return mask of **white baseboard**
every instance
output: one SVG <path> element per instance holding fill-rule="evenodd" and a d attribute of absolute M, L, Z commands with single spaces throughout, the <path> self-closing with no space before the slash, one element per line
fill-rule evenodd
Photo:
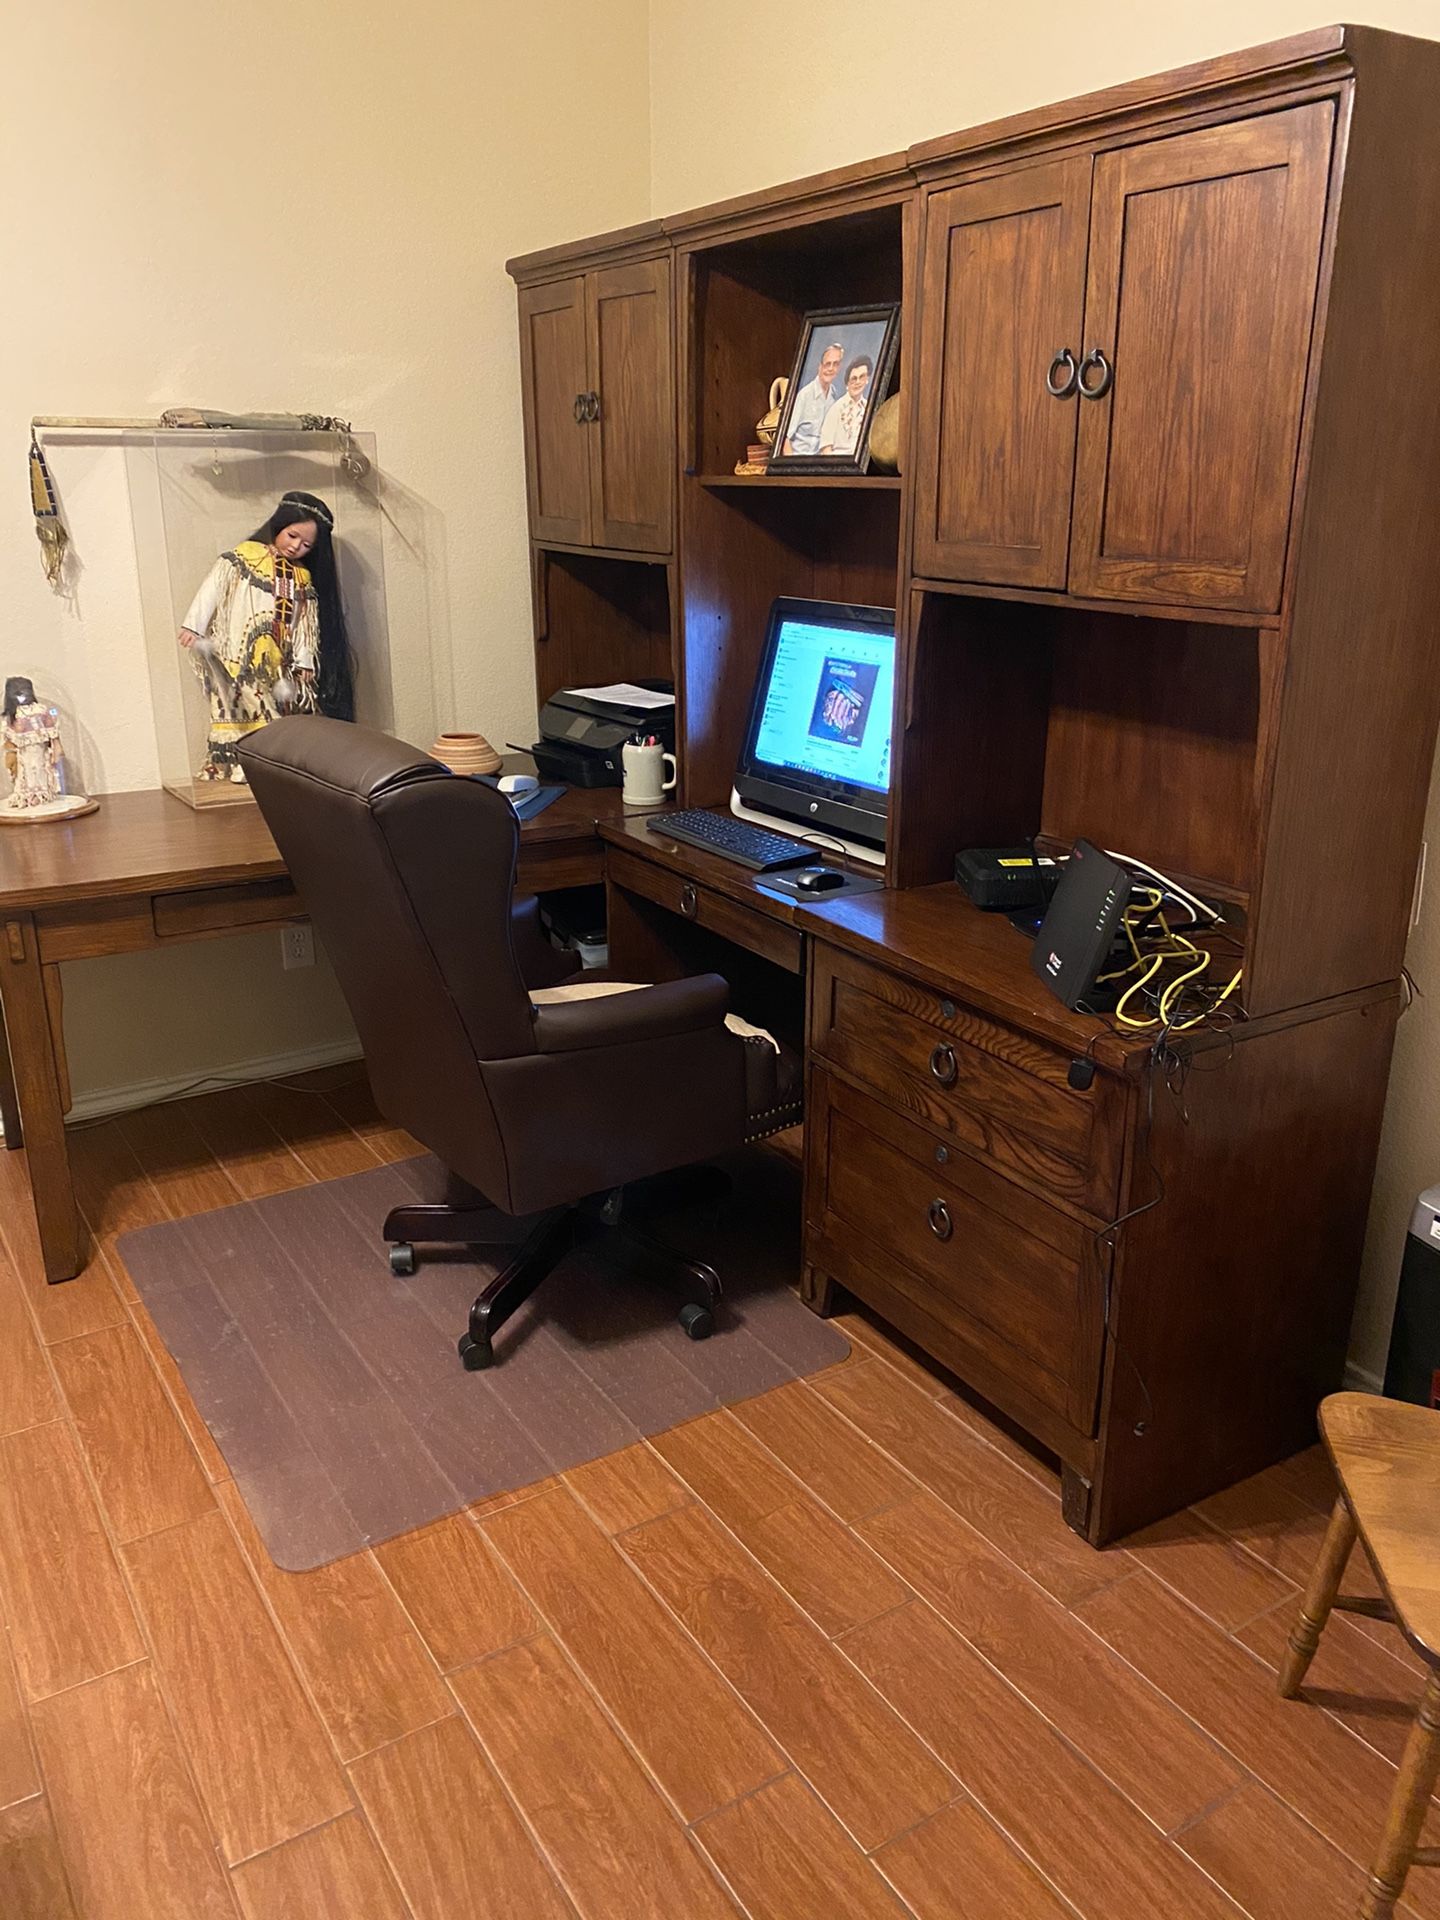
<path fill-rule="evenodd" d="M 223 1072 L 204 1077 L 175 1075 L 139 1082 L 91 1089 L 78 1095 L 67 1118 L 71 1122 L 87 1120 L 188 1095 L 199 1095 L 239 1083 L 294 1076 L 317 1068 L 361 1059 L 354 1036 L 337 1041 L 229 1064 Z"/>

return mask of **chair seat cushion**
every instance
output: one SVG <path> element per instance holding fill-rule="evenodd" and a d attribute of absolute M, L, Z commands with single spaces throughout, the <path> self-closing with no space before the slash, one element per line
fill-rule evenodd
<path fill-rule="evenodd" d="M 800 1056 L 765 1030 L 732 1013 L 726 1015 L 726 1027 L 745 1047 L 746 1141 L 754 1141 L 798 1123 L 803 1115 L 803 1066 Z M 644 983 L 582 980 L 530 992 L 531 1004 L 542 1006 L 639 990 Z"/>

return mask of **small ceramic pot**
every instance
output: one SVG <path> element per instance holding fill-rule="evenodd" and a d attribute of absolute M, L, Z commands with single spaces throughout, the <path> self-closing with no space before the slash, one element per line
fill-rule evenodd
<path fill-rule="evenodd" d="M 442 732 L 429 749 L 430 756 L 457 775 L 497 774 L 502 766 L 502 758 L 481 733 L 467 731 Z"/>

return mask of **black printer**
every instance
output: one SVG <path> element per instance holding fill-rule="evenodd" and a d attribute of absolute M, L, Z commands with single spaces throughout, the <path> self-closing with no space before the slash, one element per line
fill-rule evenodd
<path fill-rule="evenodd" d="M 622 749 L 625 742 L 638 734 L 643 738 L 654 737 L 666 751 L 675 751 L 675 708 L 671 681 L 644 680 L 626 684 L 638 692 L 662 693 L 671 696 L 665 705 L 655 706 L 622 698 L 598 697 L 596 690 L 561 690 L 545 703 L 539 715 L 540 738 L 530 750 L 541 778 L 581 787 L 620 786 L 623 778 Z M 622 694 L 624 687 L 600 690 Z"/>

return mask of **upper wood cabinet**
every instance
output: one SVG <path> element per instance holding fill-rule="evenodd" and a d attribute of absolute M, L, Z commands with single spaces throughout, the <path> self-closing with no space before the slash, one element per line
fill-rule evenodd
<path fill-rule="evenodd" d="M 559 544 L 666 554 L 671 549 L 675 440 L 669 258 L 664 257 L 597 269 L 562 280 L 521 287 L 519 298 L 527 476 L 532 538 Z"/>
<path fill-rule="evenodd" d="M 1001 176 L 931 196 L 926 222 L 920 391 L 935 398 L 933 417 L 920 416 L 915 557 L 920 575 L 1069 590 L 1077 595 L 1273 612 L 1280 603 L 1326 196 L 1334 106 L 1325 101 Z"/>
<path fill-rule="evenodd" d="M 967 184 L 933 196 L 926 216 L 920 390 L 927 399 L 918 437 L 915 569 L 918 574 L 1044 588 L 1065 586 L 1076 435 L 1073 393 L 1084 299 L 1091 160 L 1088 155 Z"/>

